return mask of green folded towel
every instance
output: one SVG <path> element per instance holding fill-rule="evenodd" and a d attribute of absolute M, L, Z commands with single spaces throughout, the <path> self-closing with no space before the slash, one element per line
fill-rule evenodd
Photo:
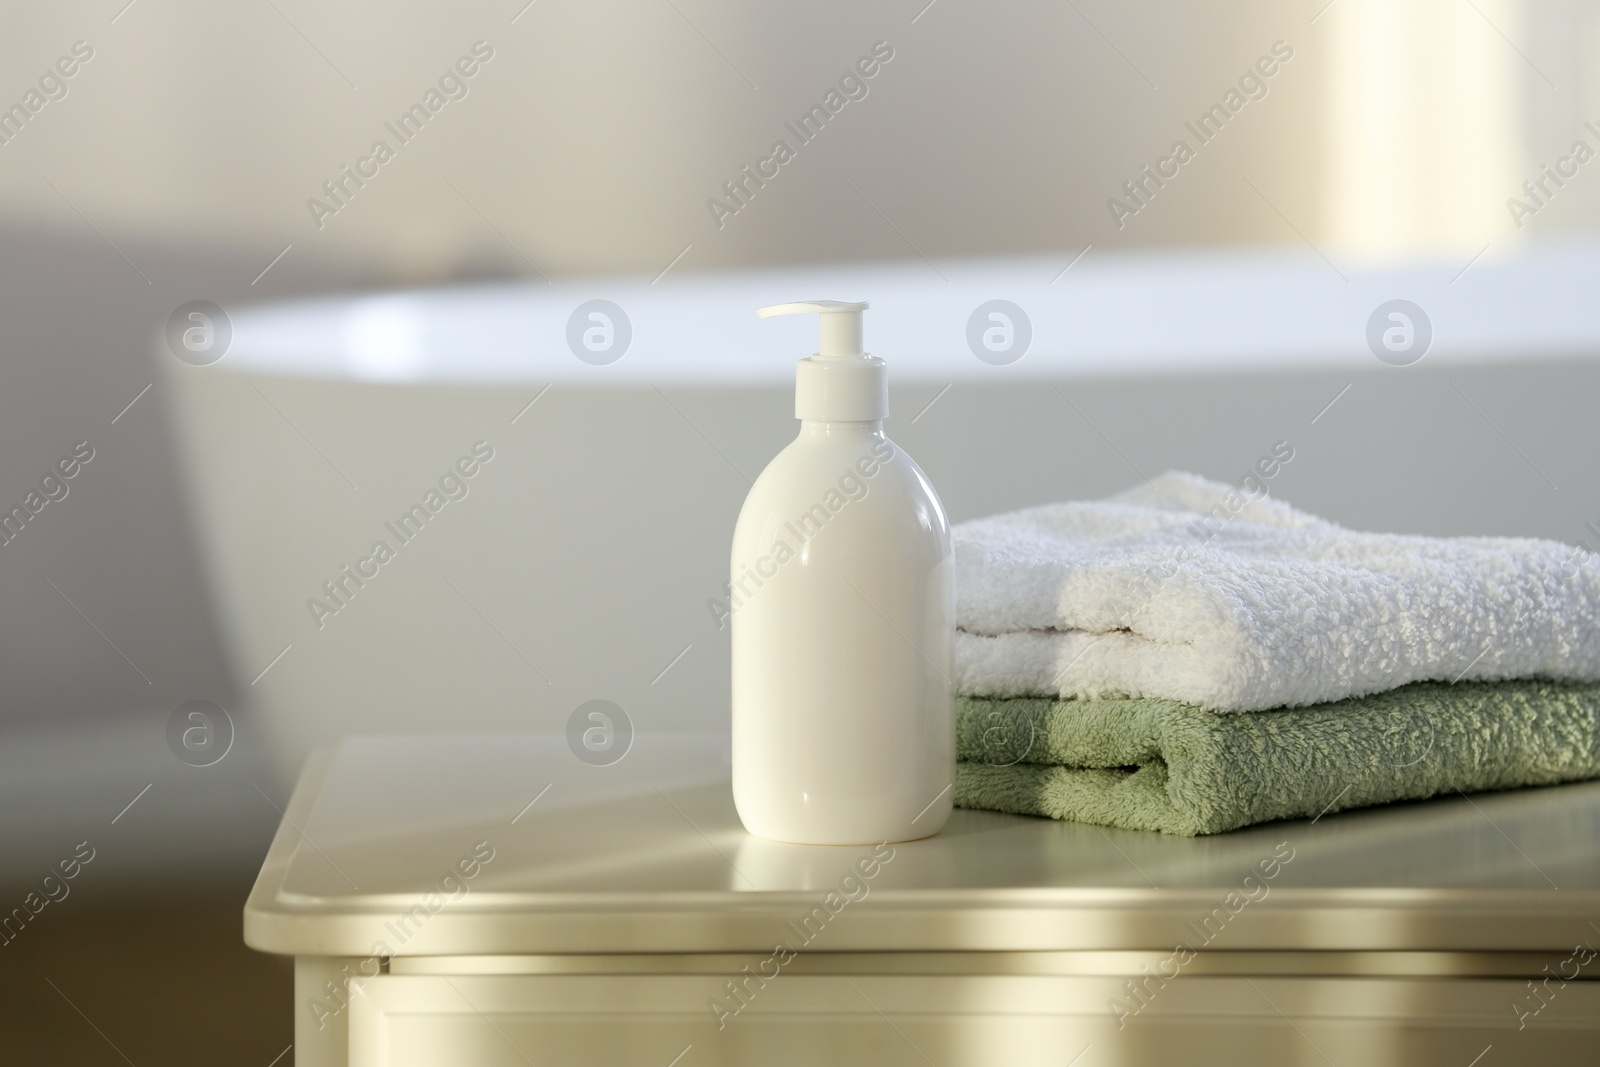
<path fill-rule="evenodd" d="M 1551 784 L 1600 776 L 1600 685 L 1514 681 L 1458 684 L 1421 683 L 1370 696 L 1295 709 L 1223 714 L 1163 699 L 959 699 L 956 805 L 1189 836 L 1216 833 L 1271 820 L 1318 816 L 1322 813 L 1435 795 Z"/>

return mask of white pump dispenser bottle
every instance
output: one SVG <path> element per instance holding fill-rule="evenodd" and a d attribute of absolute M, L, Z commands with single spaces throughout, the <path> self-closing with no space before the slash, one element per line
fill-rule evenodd
<path fill-rule="evenodd" d="M 838 845 L 906 841 L 940 831 L 952 808 L 955 765 L 953 650 L 955 608 L 952 540 L 944 510 L 923 471 L 885 437 L 882 422 L 888 413 L 886 364 L 863 351 L 862 303 L 812 301 L 760 308 L 761 317 L 808 312 L 821 314 L 819 352 L 798 362 L 796 404 L 800 433 L 757 478 L 741 510 L 733 540 L 731 573 L 733 790 L 741 822 L 754 835 L 788 842 Z"/>

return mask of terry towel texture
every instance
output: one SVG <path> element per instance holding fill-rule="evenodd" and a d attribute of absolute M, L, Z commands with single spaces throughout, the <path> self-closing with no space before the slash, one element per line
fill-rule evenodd
<path fill-rule="evenodd" d="M 1221 715 L 1194 706 L 1161 699 L 1054 700 L 962 698 L 959 703 L 956 805 L 1190 836 L 1222 832 L 1256 823 L 1438 795 L 1565 782 L 1600 776 L 1600 686 L 1526 681 L 1497 683 L 1417 684 L 1382 694 L 1289 711 Z"/>
<path fill-rule="evenodd" d="M 962 694 L 986 696 L 1151 697 L 1174 699 L 1220 711 L 1249 711 L 1308 705 L 1375 693 L 1416 681 L 1530 678 L 1600 682 L 1600 568 L 1576 565 L 1574 549 L 1553 541 L 1505 538 L 1443 538 L 1354 532 L 1267 497 L 1243 504 L 1228 519 L 1236 489 L 1191 475 L 1171 472 L 1105 501 L 1047 505 L 959 524 L 953 530 L 958 576 L 957 681 Z"/>

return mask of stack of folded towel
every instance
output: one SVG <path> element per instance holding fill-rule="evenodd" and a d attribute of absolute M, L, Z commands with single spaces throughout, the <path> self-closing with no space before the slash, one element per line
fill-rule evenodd
<path fill-rule="evenodd" d="M 1600 570 L 1581 564 L 1571 546 L 1531 539 L 1418 537 L 1354 532 L 1265 497 L 1245 502 L 1234 488 L 1186 474 L 1170 473 L 1109 500 L 1044 506 L 966 523 L 954 528 L 958 583 L 958 805 L 1188 835 L 1438 794 L 1555 783 L 1600 776 Z"/>

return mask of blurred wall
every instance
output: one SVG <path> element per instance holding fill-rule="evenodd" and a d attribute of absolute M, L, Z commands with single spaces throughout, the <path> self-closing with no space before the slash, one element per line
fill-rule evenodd
<path fill-rule="evenodd" d="M 112 5 L 26 15 L 0 55 L 18 92 L 81 38 L 95 54 L 4 152 L 17 158 L 0 184 L 15 210 L 73 227 L 83 222 L 68 200 L 104 229 L 256 247 L 262 266 L 287 243 L 296 246 L 280 267 L 328 258 L 380 264 L 392 275 L 427 279 L 462 262 L 488 261 L 514 273 L 660 269 L 689 244 L 682 269 L 779 260 L 909 256 L 1056 248 L 1114 239 L 1128 245 L 1282 238 L 1284 224 L 1239 180 L 1241 171 L 1313 226 L 1318 155 L 1311 121 L 1328 51 L 1304 16 L 1271 4 L 1018 4 L 997 8 L 950 3 L 829 3 L 760 8 L 701 0 L 438 4 L 357 2 L 330 6 L 299 0 L 243 5 L 141 0 L 110 23 Z M 1136 227 L 1108 233 L 1106 201 L 1282 38 L 1295 54 L 1217 147 Z M 814 142 L 803 146 L 785 131 L 881 40 L 893 56 Z M 782 137 L 796 143 L 797 158 L 735 218 L 718 228 L 705 202 Z M 408 144 L 386 130 L 480 40 L 487 58 Z M 395 156 L 318 227 L 306 202 L 352 166 L 381 138 Z"/>

